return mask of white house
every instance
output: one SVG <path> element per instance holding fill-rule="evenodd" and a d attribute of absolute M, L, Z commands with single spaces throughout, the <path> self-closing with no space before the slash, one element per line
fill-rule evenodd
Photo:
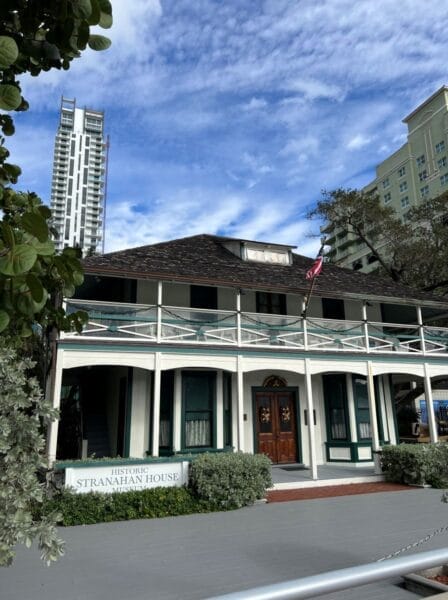
<path fill-rule="evenodd" d="M 441 327 L 448 303 L 380 278 L 326 264 L 315 283 L 308 309 L 303 315 L 304 298 L 310 289 L 305 275 L 313 260 L 293 253 L 290 246 L 205 235 L 201 235 L 88 258 L 84 261 L 86 280 L 75 299 L 67 301 L 67 311 L 83 309 L 89 313 L 89 321 L 82 333 L 64 333 L 58 341 L 53 403 L 61 408 L 61 419 L 49 428 L 49 459 L 69 459 L 96 456 L 150 457 L 230 449 L 266 453 L 274 463 L 304 463 L 316 479 L 317 465 L 328 463 L 368 464 L 382 444 L 396 444 L 399 440 L 395 407 L 408 390 L 423 384 L 430 440 L 436 441 L 444 431 L 432 402 L 432 387 L 448 376 L 448 328 Z M 418 440 L 414 424 L 400 428 L 400 436 Z"/>

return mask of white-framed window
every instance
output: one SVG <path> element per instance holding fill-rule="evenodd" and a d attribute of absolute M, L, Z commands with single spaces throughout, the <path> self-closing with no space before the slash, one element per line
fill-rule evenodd
<path fill-rule="evenodd" d="M 441 141 L 435 145 L 435 149 L 437 154 L 439 154 L 445 151 L 445 142 L 443 141 Z"/>
<path fill-rule="evenodd" d="M 445 156 L 441 158 L 437 161 L 437 164 L 439 169 L 443 168 L 447 166 L 447 157 Z"/>
<path fill-rule="evenodd" d="M 404 166 L 399 169 L 398 170 L 398 177 L 403 177 L 405 175 L 406 171 L 406 170 L 405 166 Z"/>
<path fill-rule="evenodd" d="M 408 196 L 405 196 L 401 198 L 401 207 L 404 208 L 408 207 L 410 203 L 409 198 Z"/>
<path fill-rule="evenodd" d="M 391 193 L 389 192 L 384 195 L 384 203 L 386 204 L 390 202 L 391 200 Z"/>
<path fill-rule="evenodd" d="M 428 175 L 427 174 L 427 170 L 425 169 L 419 173 L 419 179 L 421 182 L 427 179 Z"/>
<path fill-rule="evenodd" d="M 399 188 L 400 193 L 406 192 L 408 188 L 406 180 L 405 182 L 400 183 Z"/>
<path fill-rule="evenodd" d="M 448 173 L 446 173 L 440 177 L 440 181 L 441 185 L 445 185 L 448 184 Z"/>
<path fill-rule="evenodd" d="M 424 198 L 428 196 L 429 194 L 429 186 L 427 185 L 420 188 L 421 197 Z"/>
<path fill-rule="evenodd" d="M 388 177 L 384 179 L 382 183 L 383 189 L 388 189 L 386 188 L 390 187 L 390 182 Z"/>
<path fill-rule="evenodd" d="M 419 167 L 424 165 L 426 161 L 424 155 L 419 155 L 421 156 L 417 157 L 416 162 L 417 166 Z"/>

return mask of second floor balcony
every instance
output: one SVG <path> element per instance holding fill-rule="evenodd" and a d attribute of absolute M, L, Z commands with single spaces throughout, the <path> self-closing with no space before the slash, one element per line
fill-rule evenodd
<path fill-rule="evenodd" d="M 88 321 L 81 333 L 70 332 L 62 334 L 63 340 L 98 340 L 139 345 L 145 343 L 169 345 L 225 346 L 239 348 L 263 348 L 271 350 L 287 349 L 299 351 L 374 354 L 401 354 L 407 356 L 448 355 L 448 328 L 442 326 L 390 323 L 365 320 L 343 320 L 237 311 L 204 309 L 84 300 L 69 300 L 66 306 L 69 313 L 79 310 L 88 312 Z"/>

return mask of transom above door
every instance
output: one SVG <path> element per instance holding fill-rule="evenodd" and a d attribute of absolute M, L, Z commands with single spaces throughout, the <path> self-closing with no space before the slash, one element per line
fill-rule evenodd
<path fill-rule="evenodd" d="M 298 457 L 295 394 L 293 391 L 285 391 L 269 390 L 269 391 L 255 391 L 255 416 L 254 414 L 257 451 L 267 455 L 273 463 L 277 464 L 298 462 Z"/>

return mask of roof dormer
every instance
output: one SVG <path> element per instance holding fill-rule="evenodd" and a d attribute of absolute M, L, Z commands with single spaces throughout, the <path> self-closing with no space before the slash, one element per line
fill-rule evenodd
<path fill-rule="evenodd" d="M 263 263 L 272 265 L 275 264 L 283 266 L 290 266 L 292 263 L 292 250 L 296 246 L 291 246 L 243 240 L 225 240 L 222 245 L 245 262 L 252 262 Z"/>

